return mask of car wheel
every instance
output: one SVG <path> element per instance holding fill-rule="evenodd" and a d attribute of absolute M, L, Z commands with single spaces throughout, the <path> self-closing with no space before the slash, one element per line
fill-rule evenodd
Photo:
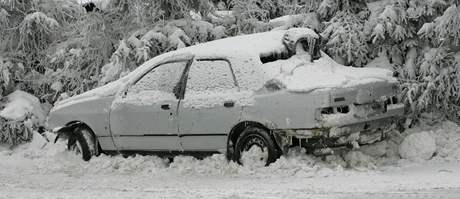
<path fill-rule="evenodd" d="M 244 165 L 253 164 L 262 164 L 263 166 L 267 166 L 271 163 L 276 161 L 281 155 L 276 144 L 270 135 L 266 130 L 260 128 L 254 127 L 247 127 L 241 134 L 237 139 L 236 146 L 233 159 L 240 164 Z"/>
<path fill-rule="evenodd" d="M 90 160 L 93 155 L 95 155 L 95 148 L 94 139 L 89 129 L 82 127 L 77 127 L 74 131 L 69 137 L 67 146 L 68 150 L 73 152 L 84 160 L 86 161 Z"/>

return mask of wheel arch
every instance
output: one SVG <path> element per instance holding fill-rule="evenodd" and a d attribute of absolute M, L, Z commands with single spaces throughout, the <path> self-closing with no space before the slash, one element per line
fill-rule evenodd
<path fill-rule="evenodd" d="M 227 159 L 231 160 L 233 154 L 235 149 L 235 145 L 237 141 L 238 138 L 244 130 L 248 127 L 257 127 L 266 130 L 270 135 L 275 142 L 275 143 L 279 150 L 283 149 L 282 148 L 280 144 L 280 137 L 279 135 L 275 133 L 265 125 L 259 122 L 255 121 L 245 120 L 247 121 L 242 121 L 236 124 L 231 130 L 228 136 L 227 141 L 227 153 L 226 155 Z"/>
<path fill-rule="evenodd" d="M 60 128 L 57 132 L 56 139 L 55 137 L 54 143 L 56 143 L 58 139 L 62 138 L 63 139 L 67 139 L 68 137 L 74 133 L 76 128 L 83 127 L 89 129 L 92 136 L 95 142 L 96 146 L 95 145 L 96 153 L 97 154 L 99 154 L 101 151 L 101 147 L 96 135 L 95 134 L 92 128 L 86 123 L 82 121 L 78 120 L 74 120 L 67 123 L 64 127 Z"/>

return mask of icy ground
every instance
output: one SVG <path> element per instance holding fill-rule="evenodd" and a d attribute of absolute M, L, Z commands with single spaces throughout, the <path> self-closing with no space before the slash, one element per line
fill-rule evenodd
<path fill-rule="evenodd" d="M 460 198 L 460 127 L 449 121 L 429 125 L 425 124 L 400 134 L 394 133 L 388 141 L 323 159 L 302 154 L 300 150 L 295 150 L 268 167 L 247 166 L 243 167 L 226 161 L 224 155 L 219 154 L 200 160 L 186 156 L 176 157 L 172 163 L 155 156 L 140 156 L 125 158 L 118 156 L 102 156 L 94 158 L 89 162 L 84 162 L 69 152 L 64 151 L 65 143 L 48 144 L 39 137 L 35 137 L 32 143 L 12 149 L 0 146 L 0 198 L 175 198 L 224 198 L 228 199 L 253 198 Z M 407 135 L 413 135 L 410 140 L 403 141 Z M 399 153 L 403 154 L 409 159 L 401 159 Z M 417 154 L 413 147 L 420 149 L 421 153 Z M 433 158 L 426 155 L 434 152 Z"/>

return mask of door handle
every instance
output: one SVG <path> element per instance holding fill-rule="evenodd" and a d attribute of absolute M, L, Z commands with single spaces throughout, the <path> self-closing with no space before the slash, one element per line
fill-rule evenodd
<path fill-rule="evenodd" d="M 163 104 L 162 106 L 161 104 L 161 109 L 165 110 L 169 110 L 170 109 L 170 105 L 168 104 Z"/>
<path fill-rule="evenodd" d="M 229 108 L 234 107 L 235 102 L 231 101 L 227 101 L 225 102 L 224 103 L 224 107 Z"/>

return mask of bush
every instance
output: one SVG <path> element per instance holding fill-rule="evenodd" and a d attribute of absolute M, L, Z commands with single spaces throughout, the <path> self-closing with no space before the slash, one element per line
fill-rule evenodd
<path fill-rule="evenodd" d="M 30 141 L 32 138 L 32 128 L 27 126 L 24 122 L 20 121 L 9 121 L 5 119 L 0 117 L 0 144 L 16 145 Z"/>

